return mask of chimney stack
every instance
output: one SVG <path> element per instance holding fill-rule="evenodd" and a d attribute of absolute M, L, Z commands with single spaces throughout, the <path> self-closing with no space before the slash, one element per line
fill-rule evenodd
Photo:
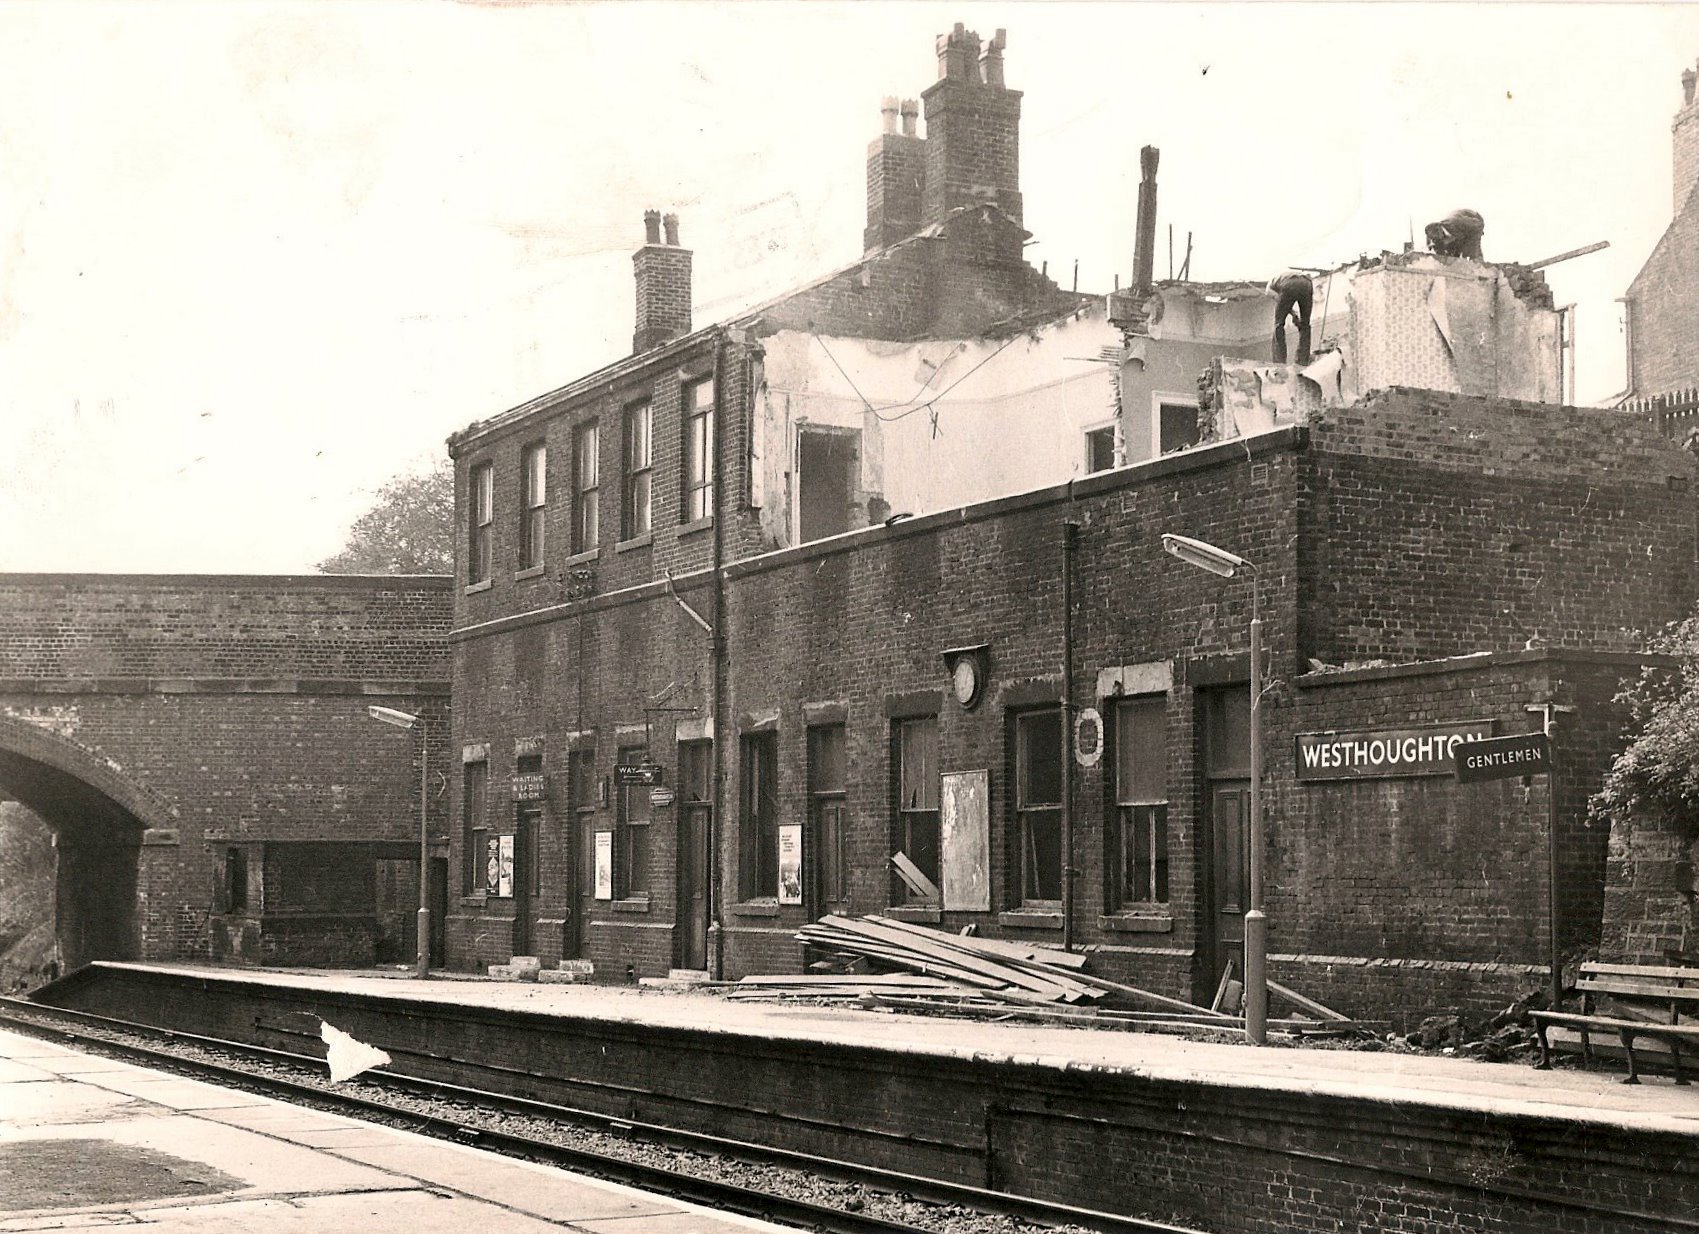
<path fill-rule="evenodd" d="M 913 235 L 920 227 L 925 163 L 925 141 L 914 133 L 919 109 L 918 101 L 887 96 L 881 103 L 882 133 L 869 145 L 867 163 L 867 224 L 864 234 L 864 251 L 871 252 Z M 902 132 L 896 131 L 900 113 Z"/>
<path fill-rule="evenodd" d="M 633 256 L 636 304 L 634 352 L 639 353 L 689 333 L 692 320 L 692 252 L 679 246 L 678 216 L 670 213 L 663 217 L 658 211 L 650 210 L 644 213 L 645 243 Z"/>
<path fill-rule="evenodd" d="M 1134 290 L 1141 294 L 1150 291 L 1153 284 L 1154 252 L 1157 218 L 1157 183 L 1156 176 L 1159 160 L 1159 149 L 1152 146 L 1144 146 L 1140 152 L 1142 178 L 1138 192 L 1135 255 Z"/>
<path fill-rule="evenodd" d="M 1004 53 L 1007 33 L 1000 29 L 983 46 L 978 34 L 957 23 L 951 32 L 937 38 L 939 79 L 923 93 L 927 126 L 922 224 L 934 223 L 959 206 L 990 202 L 1018 225 L 1022 222 L 1022 199 L 1019 189 L 1019 129 L 1021 93 L 1004 85 Z"/>
<path fill-rule="evenodd" d="M 1674 182 L 1674 211 L 1680 214 L 1699 179 L 1699 103 L 1695 97 L 1695 87 L 1699 77 L 1692 68 L 1682 72 L 1683 102 L 1672 123 Z"/>

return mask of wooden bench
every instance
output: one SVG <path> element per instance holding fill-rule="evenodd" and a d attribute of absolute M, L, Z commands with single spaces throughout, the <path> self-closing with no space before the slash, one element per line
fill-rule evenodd
<path fill-rule="evenodd" d="M 1603 963 L 1584 963 L 1575 986 L 1582 996 L 1582 1012 L 1531 1011 L 1541 1050 L 1540 1068 L 1550 1068 L 1551 1049 L 1547 1031 L 1554 1026 L 1578 1031 L 1584 1055 L 1591 1062 L 1593 1034 L 1613 1036 L 1620 1042 L 1629 1064 L 1625 1083 L 1639 1083 L 1635 1041 L 1644 1037 L 1667 1043 L 1676 1084 L 1688 1083 L 1682 1067 L 1682 1049 L 1699 1049 L 1699 969 L 1694 967 L 1661 967 Z M 1594 1009 L 1600 997 L 1610 998 L 1617 1007 L 1617 1014 L 1605 1014 Z"/>

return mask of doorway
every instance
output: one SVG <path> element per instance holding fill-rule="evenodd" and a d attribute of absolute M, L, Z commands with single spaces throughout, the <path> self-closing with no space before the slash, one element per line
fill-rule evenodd
<path fill-rule="evenodd" d="M 707 966 L 707 921 L 709 908 L 711 792 L 711 742 L 689 742 L 678 746 L 677 920 L 675 929 L 674 967 L 703 971 Z"/>
<path fill-rule="evenodd" d="M 803 844 L 805 913 L 810 921 L 847 909 L 848 893 L 845 845 L 847 832 L 847 771 L 845 729 L 843 723 L 813 727 L 808 730 L 808 812 Z"/>
<path fill-rule="evenodd" d="M 1243 982 L 1244 915 L 1249 901 L 1250 698 L 1248 686 L 1206 691 L 1203 696 L 1206 794 L 1208 827 L 1204 852 L 1202 898 L 1205 917 L 1201 932 L 1202 958 L 1195 994 L 1207 1006 L 1230 965 L 1234 980 Z"/>
<path fill-rule="evenodd" d="M 527 803 L 520 806 L 516 812 L 514 844 L 513 895 L 514 914 L 512 950 L 513 955 L 532 955 L 536 934 L 534 917 L 540 888 L 540 843 L 542 827 L 541 809 L 534 804 Z"/>
<path fill-rule="evenodd" d="M 851 530 L 851 514 L 856 490 L 859 432 L 844 430 L 798 429 L 798 543 L 804 543 Z"/>

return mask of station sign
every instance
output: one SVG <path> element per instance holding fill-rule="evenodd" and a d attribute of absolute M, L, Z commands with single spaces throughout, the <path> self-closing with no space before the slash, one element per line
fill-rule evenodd
<path fill-rule="evenodd" d="M 614 771 L 614 782 L 620 786 L 653 786 L 664 782 L 664 766 L 652 763 L 639 763 L 637 764 L 616 764 Z"/>
<path fill-rule="evenodd" d="M 650 789 L 650 804 L 655 807 L 666 807 L 674 804 L 675 794 L 672 789 L 664 786 L 657 786 Z"/>
<path fill-rule="evenodd" d="M 1492 738 L 1495 723 L 1492 719 L 1378 730 L 1353 731 L 1343 730 L 1297 734 L 1295 738 L 1298 781 L 1315 781 L 1452 775 L 1457 770 L 1456 753 L 1461 746 Z"/>
<path fill-rule="evenodd" d="M 1456 764 L 1456 778 L 1459 783 L 1471 783 L 1503 778 L 1549 773 L 1551 769 L 1549 741 L 1545 733 L 1525 733 L 1475 743 L 1458 753 Z"/>

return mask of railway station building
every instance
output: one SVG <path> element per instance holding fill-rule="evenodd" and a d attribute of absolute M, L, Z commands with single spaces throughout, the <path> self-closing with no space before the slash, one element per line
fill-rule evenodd
<path fill-rule="evenodd" d="M 1618 679 L 1637 670 L 1636 635 L 1688 612 L 1695 588 L 1694 461 L 1638 416 L 1563 406 L 1561 329 L 1543 278 L 1526 267 L 1407 251 L 1363 259 L 1317 279 L 1316 356 L 1274 362 L 1260 284 L 1156 283 L 1100 298 L 1065 292 L 1022 260 L 1018 93 L 1003 82 L 1003 43 L 959 28 L 939 39 L 939 77 L 916 105 L 891 100 L 869 153 L 866 251 L 858 262 L 725 322 L 696 327 L 678 219 L 651 214 L 634 259 L 636 322 L 631 356 L 453 436 L 460 552 L 453 595 L 450 877 L 444 947 L 451 966 L 591 960 L 598 978 L 795 971 L 808 960 L 795 930 L 823 914 L 881 912 L 950 929 L 1095 948 L 1105 974 L 1206 1003 L 1240 947 L 1249 833 L 1250 618 L 1264 620 L 1265 863 L 1274 978 L 1334 1005 L 1396 1018 L 1444 1006 L 1497 1007 L 1544 982 L 1552 919 L 1565 954 L 1598 944 L 1608 842 L 1586 805 L 1619 743 Z M 1556 774 L 1460 785 L 1452 774 L 1459 741 L 1538 730 L 1554 714 Z M 1162 554 L 1164 532 L 1199 538 L 1252 562 L 1254 573 L 1221 579 Z"/>

